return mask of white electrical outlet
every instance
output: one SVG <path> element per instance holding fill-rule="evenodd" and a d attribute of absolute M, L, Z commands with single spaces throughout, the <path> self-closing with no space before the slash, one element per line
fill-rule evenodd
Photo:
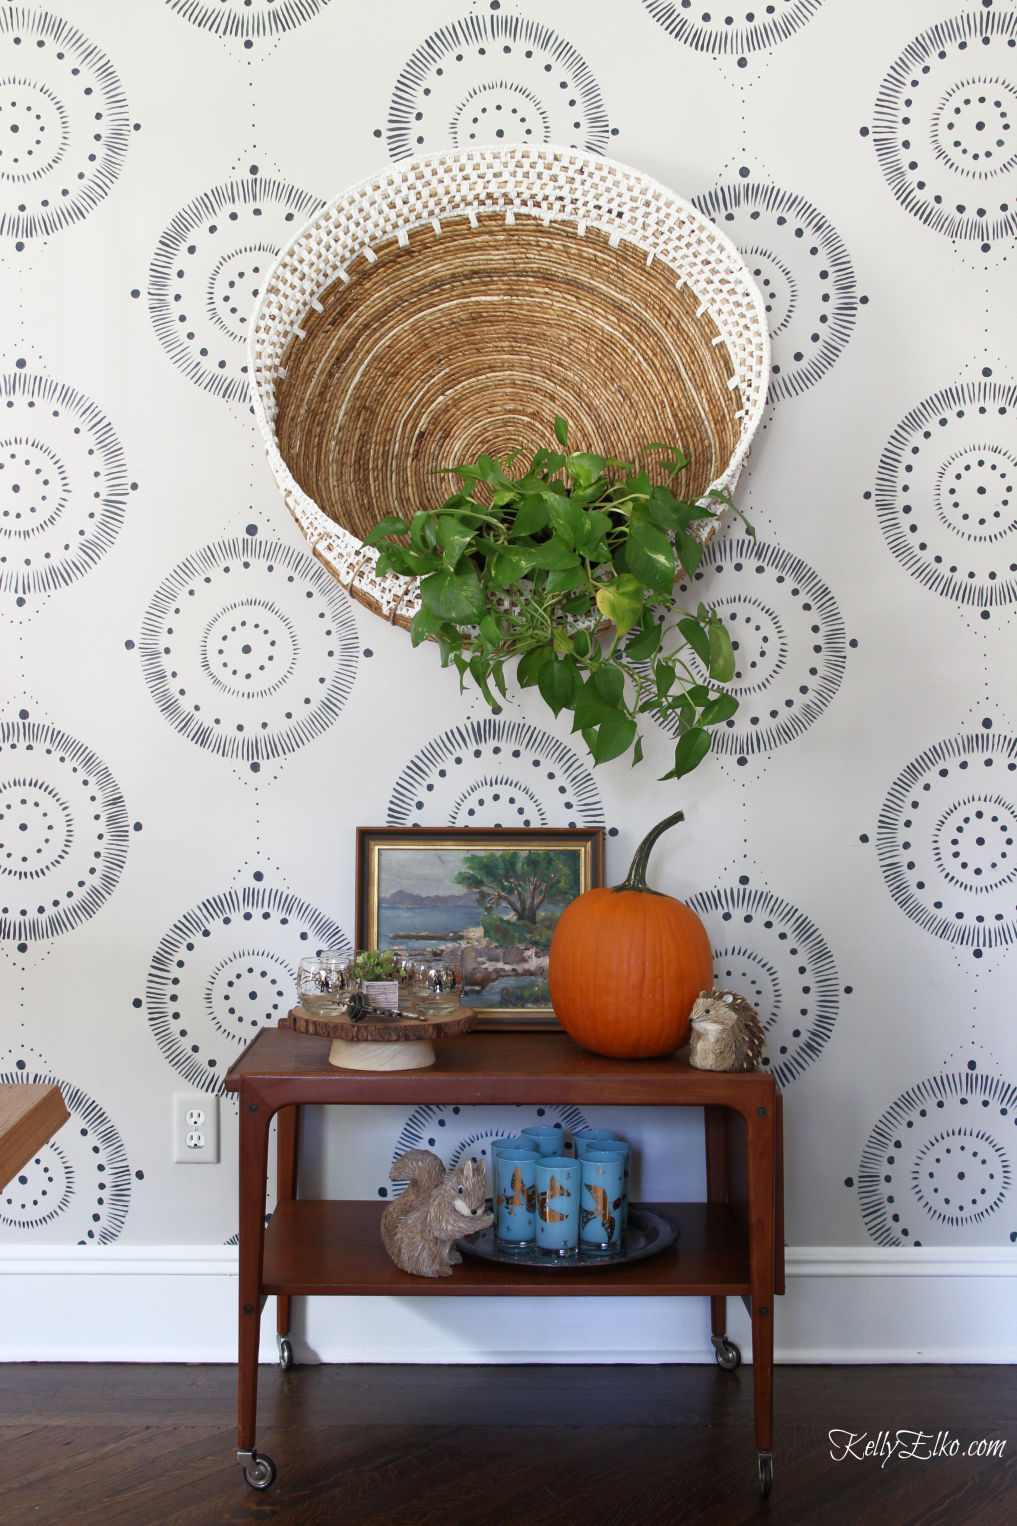
<path fill-rule="evenodd" d="M 173 1159 L 175 1163 L 212 1164 L 219 1162 L 219 1098 L 197 1094 L 175 1094 L 173 1098 Z"/>

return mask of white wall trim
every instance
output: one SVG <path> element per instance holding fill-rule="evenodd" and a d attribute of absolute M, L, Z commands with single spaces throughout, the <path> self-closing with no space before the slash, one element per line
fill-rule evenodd
<path fill-rule="evenodd" d="M 6 1308 L 18 1311 L 0 1334 L 0 1361 L 234 1362 L 235 1358 L 237 1249 L 230 1246 L 33 1246 L 0 1246 Z M 999 1247 L 797 1247 L 787 1249 L 788 1296 L 775 1303 L 775 1348 L 779 1363 L 1017 1362 L 1017 1345 L 1000 1343 L 1012 1326 L 1013 1279 L 1017 1274 L 1017 1251 Z M 710 1362 L 708 1304 L 705 1298 L 550 1299 L 362 1298 L 295 1299 L 293 1340 L 298 1359 L 331 1362 L 539 1363 Z M 749 1356 L 748 1319 L 739 1299 L 729 1300 L 729 1332 Z M 262 1360 L 275 1360 L 275 1300 L 268 1300 L 262 1324 Z M 944 1320 L 942 1278 L 953 1280 L 947 1294 L 950 1317 Z M 533 1329 L 535 1339 L 520 1346 L 518 1330 Z"/>
<path fill-rule="evenodd" d="M 93 1275 L 100 1266 L 104 1275 L 165 1275 L 168 1271 L 178 1276 L 236 1275 L 238 1247 L 226 1245 L 180 1246 L 98 1246 L 60 1245 L 49 1247 L 0 1245 L 0 1275 Z M 1017 1277 L 1017 1246 L 1011 1247 L 787 1247 L 785 1254 L 788 1277 L 921 1277 L 932 1276 Z"/>
<path fill-rule="evenodd" d="M 147 1276 L 172 1274 L 176 1276 L 236 1276 L 238 1252 L 236 1246 L 153 1246 L 149 1247 L 111 1246 L 98 1247 L 73 1245 L 48 1247 L 31 1246 L 21 1247 L 8 1246 L 0 1248 L 0 1275 L 94 1275 L 100 1268 L 103 1275 Z"/>
<path fill-rule="evenodd" d="M 908 1277 L 947 1276 L 982 1277 L 1017 1276 L 1017 1247 L 858 1247 L 789 1247 L 786 1251 L 786 1274 L 801 1277 Z"/>

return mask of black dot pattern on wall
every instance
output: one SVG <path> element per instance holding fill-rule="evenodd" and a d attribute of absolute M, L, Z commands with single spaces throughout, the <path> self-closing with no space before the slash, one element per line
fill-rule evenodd
<path fill-rule="evenodd" d="M 1003 1214 L 1011 1214 L 1005 1226 L 1012 1240 L 1016 1221 L 1010 1199 L 1017 1118 L 1017 1088 L 997 1077 L 978 1073 L 972 1061 L 966 1071 L 933 1076 L 904 1091 L 873 1127 L 862 1153 L 857 1182 L 858 1197 L 866 1228 L 875 1242 L 882 1245 L 960 1244 L 982 1238 L 976 1228 L 990 1221 L 993 1235 Z"/>
<path fill-rule="evenodd" d="M 206 546 L 177 566 L 160 586 L 144 615 L 138 644 L 145 681 L 158 708 L 175 730 L 203 749 L 254 766 L 292 753 L 329 728 L 343 709 L 357 674 L 359 643 L 349 597 L 309 554 L 283 544 L 243 537 Z"/>
<path fill-rule="evenodd" d="M 712 55 L 742 55 L 775 47 L 793 35 L 805 25 L 819 9 L 823 0 L 775 0 L 749 8 L 724 6 L 717 9 L 704 8 L 701 0 L 642 0 L 648 13 L 675 39 L 696 51 Z"/>
<path fill-rule="evenodd" d="M 129 1163 L 117 1129 L 97 1102 L 78 1087 L 47 1074 L 33 1072 L 21 1062 L 0 1072 L 0 1083 L 58 1084 L 70 1116 L 54 1138 L 43 1146 L 0 1193 L 0 1227 L 9 1241 L 23 1233 L 27 1239 L 82 1244 L 110 1244 L 118 1238 L 130 1208 L 131 1176 Z"/>
<path fill-rule="evenodd" d="M 144 1003 L 150 1028 L 165 1061 L 191 1085 L 202 1091 L 219 1092 L 228 1066 L 262 1026 L 274 1026 L 296 1005 L 296 966 L 301 957 L 336 947 L 352 954 L 350 940 L 332 920 L 289 893 L 257 884 L 211 896 L 184 914 L 161 939 L 149 969 Z"/>
<path fill-rule="evenodd" d="M 149 271 L 148 306 L 156 335 L 176 366 L 199 386 L 228 401 L 246 401 L 248 397 L 246 346 L 249 320 L 267 274 L 285 243 L 323 204 L 320 200 L 282 181 L 251 176 L 211 188 L 179 211 L 160 238 Z"/>
<path fill-rule="evenodd" d="M 257 39 L 275 36 L 299 26 L 315 16 L 329 4 L 329 0 L 210 0 L 164 0 L 170 9 L 194 25 L 226 38 Z"/>
<path fill-rule="evenodd" d="M 984 612 L 1017 602 L 1017 441 L 1013 425 L 1017 399 L 1017 387 L 985 380 L 952 386 L 924 400 L 899 423 L 884 450 L 876 476 L 875 502 L 885 541 L 902 567 L 929 591 Z"/>
<path fill-rule="evenodd" d="M 859 300 L 852 263 L 840 236 L 826 217 L 801 196 L 772 186 L 744 180 L 693 198 L 694 204 L 735 242 L 761 292 L 766 310 L 772 347 L 771 380 L 767 395 L 771 402 L 807 391 L 828 371 L 845 348 L 853 331 Z"/>
<path fill-rule="evenodd" d="M 129 489 L 123 450 L 110 424 L 92 401 L 58 381 L 19 369 L 0 378 L 0 588 L 19 596 L 49 592 L 70 584 L 91 569 L 109 549 L 122 526 Z"/>
<path fill-rule="evenodd" d="M 507 1107 L 443 1105 L 424 1105 L 413 1110 L 402 1127 L 392 1155 L 393 1162 L 409 1150 L 419 1149 L 436 1153 L 449 1169 L 453 1169 L 473 1157 L 484 1165 L 490 1194 L 492 1177 L 491 1140 L 518 1134 L 523 1127 L 561 1125 L 564 1135 L 588 1127 L 590 1122 L 581 1109 L 573 1105 L 534 1106 L 519 1104 Z M 398 1195 L 399 1188 L 387 1179 L 376 1191 L 381 1198 Z"/>
<path fill-rule="evenodd" d="M 875 105 L 872 135 L 880 167 L 894 196 L 907 211 L 933 230 L 955 240 L 976 241 L 986 253 L 994 243 L 1012 240 L 1017 229 L 1017 11 L 981 7 L 946 19 L 913 39 L 895 62 L 880 87 Z"/>
<path fill-rule="evenodd" d="M 85 744 L 46 724 L 21 720 L 0 722 L 0 938 L 21 948 L 63 934 L 94 916 L 118 885 L 127 854 L 129 830 L 123 795 L 107 767 Z"/>
<path fill-rule="evenodd" d="M 102 50 L 59 16 L 21 6 L 5 5 L 0 16 L 0 234 L 22 248 L 26 240 L 46 237 L 88 215 L 109 191 L 121 172 L 131 130 L 124 93 L 114 68 Z"/>
<path fill-rule="evenodd" d="M 880 813 L 876 848 L 887 887 L 895 902 L 913 922 L 937 938 L 974 951 L 979 958 L 983 949 L 1010 945 L 1017 940 L 1017 738 L 997 735 L 985 725 L 981 731 L 959 735 L 937 743 L 907 765 L 889 790 Z"/>
<path fill-rule="evenodd" d="M 739 700 L 740 710 L 727 724 L 714 729 L 714 750 L 720 755 L 742 758 L 771 751 L 799 737 L 823 713 L 839 689 L 846 663 L 846 640 L 843 619 L 831 592 L 810 566 L 777 546 L 745 538 L 710 544 L 691 583 L 683 577 L 678 589 L 714 606 L 729 630 L 736 662 L 735 679 L 724 687 Z M 690 664 L 704 677 L 694 655 Z M 677 722 L 667 730 L 677 733 Z"/>
<path fill-rule="evenodd" d="M 599 85 L 578 50 L 548 27 L 516 15 L 472 14 L 431 34 L 412 55 L 399 77 L 390 104 L 387 133 L 390 156 L 396 160 L 449 148 L 470 148 L 507 142 L 563 144 L 594 153 L 605 152 L 611 132 Z"/>
<path fill-rule="evenodd" d="M 797 908 L 766 891 L 753 889 L 744 876 L 738 885 L 692 895 L 687 901 L 703 920 L 713 948 L 716 987 L 739 992 L 754 1006 L 766 1031 L 766 1049 L 760 1066 L 772 1072 L 783 1089 L 819 1058 L 833 1030 L 839 1010 L 840 988 L 838 973 L 829 946 L 811 920 Z"/>
<path fill-rule="evenodd" d="M 591 774 L 568 745 L 527 723 L 491 717 L 465 723 L 429 741 L 400 774 L 391 797 L 387 817 L 388 825 L 434 825 L 494 827 L 600 826 L 603 822 L 602 804 Z"/>

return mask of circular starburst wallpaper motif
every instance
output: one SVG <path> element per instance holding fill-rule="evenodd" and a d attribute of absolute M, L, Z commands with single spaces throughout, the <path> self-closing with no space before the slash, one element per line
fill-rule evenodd
<path fill-rule="evenodd" d="M 714 977 L 717 988 L 737 991 L 754 1006 L 766 1031 L 766 1049 L 761 1063 L 784 1088 L 820 1057 L 837 1019 L 841 991 L 837 969 L 826 941 L 808 917 L 798 909 L 766 891 L 753 889 L 744 876 L 736 886 L 690 896 L 689 903 L 705 923 L 714 953 Z"/>
<path fill-rule="evenodd" d="M 449 1105 L 425 1105 L 412 1110 L 400 1133 L 393 1154 L 393 1162 L 409 1150 L 419 1149 L 436 1153 L 450 1171 L 472 1157 L 483 1163 L 490 1188 L 491 1174 L 490 1144 L 492 1140 L 518 1134 L 522 1128 L 532 1125 L 561 1126 L 565 1135 L 589 1126 L 587 1116 L 575 1105 L 539 1106 L 521 1104 L 502 1108 Z M 380 1198 L 397 1195 L 398 1187 L 387 1179 L 376 1191 Z"/>
<path fill-rule="evenodd" d="M 324 205 L 320 200 L 282 181 L 258 177 L 253 168 L 251 176 L 211 188 L 179 211 L 160 238 L 149 271 L 148 304 L 155 333 L 173 361 L 191 381 L 227 401 L 248 400 L 247 353 L 248 321 L 268 271 L 295 231 Z"/>
<path fill-rule="evenodd" d="M 891 191 L 904 208 L 933 230 L 955 240 L 974 241 L 987 253 L 992 244 L 1013 239 L 1017 224 L 1017 11 L 979 8 L 944 20 L 912 40 L 889 70 L 877 95 L 872 134 L 879 163 Z"/>
<path fill-rule="evenodd" d="M 987 726 L 979 732 L 945 739 L 909 763 L 890 788 L 880 813 L 877 836 L 878 857 L 890 895 L 909 918 L 933 936 L 980 954 L 986 948 L 1009 945 L 1017 939 L 1017 738 L 997 735 Z"/>
<path fill-rule="evenodd" d="M 109 1244 L 118 1238 L 131 1205 L 131 1169 L 118 1131 L 98 1103 L 77 1086 L 52 1076 L 31 1071 L 20 1061 L 11 1070 L 0 1072 L 0 1083 L 58 1084 L 70 1117 L 52 1139 L 41 1147 L 0 1193 L 0 1230 L 28 1235 L 33 1242 L 50 1239 L 81 1244 Z"/>
<path fill-rule="evenodd" d="M 797 738 L 815 722 L 836 695 L 844 673 L 847 645 L 842 617 L 831 592 L 810 566 L 777 546 L 742 538 L 710 544 L 691 583 L 684 577 L 678 588 L 715 607 L 731 636 L 736 662 L 735 678 L 725 686 L 740 702 L 738 714 L 713 732 L 716 753 L 741 758 L 770 751 Z"/>
<path fill-rule="evenodd" d="M 114 68 L 102 50 L 60 17 L 43 10 L 6 4 L 0 11 L 0 234 L 22 247 L 27 239 L 46 237 L 89 214 L 116 181 L 125 158 L 131 129 L 124 94 Z"/>
<path fill-rule="evenodd" d="M 931 396 L 909 412 L 894 431 L 882 455 L 876 477 L 875 498 L 879 521 L 888 546 L 902 567 L 929 591 L 984 612 L 1017 602 L 1017 452 L 1013 424 L 1017 400 L 1017 387 L 984 380 L 953 386 Z"/>
<path fill-rule="evenodd" d="M 835 228 L 822 213 L 799 195 L 745 179 L 692 199 L 695 205 L 733 240 L 763 295 L 772 347 L 770 401 L 797 395 L 813 386 L 834 363 L 851 338 L 859 302 L 852 262 Z"/>
<path fill-rule="evenodd" d="M 283 544 L 243 537 L 206 546 L 177 566 L 161 585 L 143 618 L 139 648 L 146 685 L 165 719 L 189 741 L 220 756 L 244 762 L 256 772 L 264 762 L 290 754 L 329 728 L 343 709 L 357 674 L 357 629 L 347 595 L 309 554 Z"/>
<path fill-rule="evenodd" d="M 387 819 L 389 825 L 436 824 L 489 828 L 498 827 L 598 826 L 603 822 L 601 802 L 592 776 L 570 747 L 530 724 L 489 717 L 460 725 L 428 742 L 402 771 L 391 796 Z"/>
<path fill-rule="evenodd" d="M 329 4 L 329 0 L 210 0 L 165 0 L 171 10 L 196 26 L 228 39 L 243 39 L 248 46 L 253 40 L 273 37 L 297 27 L 316 16 Z"/>
<path fill-rule="evenodd" d="M 0 378 L 0 588 L 19 596 L 44 593 L 66 586 L 90 570 L 110 548 L 122 525 L 129 488 L 123 450 L 110 424 L 93 402 L 64 384 L 18 369 Z"/>
<path fill-rule="evenodd" d="M 219 1092 L 228 1067 L 261 1026 L 275 1026 L 295 1004 L 296 965 L 302 956 L 337 947 L 352 954 L 352 945 L 336 923 L 291 894 L 264 886 L 257 875 L 254 884 L 213 895 L 185 913 L 163 936 L 150 965 L 144 1002 L 139 997 L 134 1006 L 145 1007 L 150 1028 L 164 1058 L 189 1084 L 202 1091 Z"/>
<path fill-rule="evenodd" d="M 408 61 L 396 84 L 389 110 L 387 138 L 391 159 L 414 157 L 448 147 L 465 148 L 505 142 L 557 143 L 602 154 L 612 134 L 597 81 L 576 48 L 548 27 L 516 15 L 474 14 L 444 26 L 428 37 Z"/>
<path fill-rule="evenodd" d="M 819 9 L 823 0 L 775 0 L 749 8 L 724 6 L 718 9 L 704 9 L 701 0 L 642 0 L 650 16 L 678 41 L 696 51 L 712 55 L 736 55 L 742 63 L 746 54 L 774 48 L 802 28 Z"/>
<path fill-rule="evenodd" d="M 1011 1195 L 1017 1114 L 1017 1087 L 978 1071 L 974 1061 L 965 1071 L 935 1076 L 905 1090 L 873 1127 L 862 1154 L 857 1181 L 859 1203 L 869 1235 L 880 1245 L 957 1244 L 979 1239 L 979 1225 L 995 1237 L 1001 1216 L 1009 1214 L 1005 1227 L 1011 1240 L 1017 1239 Z"/>
<path fill-rule="evenodd" d="M 92 917 L 116 888 L 127 856 L 128 824 L 122 792 L 104 763 L 84 744 L 52 727 L 24 719 L 0 722 L 0 936 L 23 949 L 30 943 L 57 937 Z"/>

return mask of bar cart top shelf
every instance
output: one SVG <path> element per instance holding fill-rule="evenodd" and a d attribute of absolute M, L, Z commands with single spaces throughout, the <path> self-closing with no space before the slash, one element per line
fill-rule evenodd
<path fill-rule="evenodd" d="M 290 1082 L 302 1102 L 380 1103 L 410 1099 L 422 1102 L 593 1102 L 618 1105 L 661 1104 L 692 1106 L 723 1105 L 746 1114 L 758 1106 L 771 1106 L 776 1088 L 773 1076 L 764 1071 L 738 1073 L 701 1071 L 689 1066 L 687 1048 L 665 1057 L 647 1060 L 609 1059 L 581 1049 L 563 1032 L 474 1032 L 439 1042 L 435 1065 L 411 1072 L 344 1071 L 328 1065 L 329 1040 L 281 1028 L 264 1028 L 231 1066 L 224 1083 L 227 1091 L 239 1091 L 242 1081 L 256 1090 L 267 1081 L 278 1105 L 288 1100 L 279 1093 Z"/>

